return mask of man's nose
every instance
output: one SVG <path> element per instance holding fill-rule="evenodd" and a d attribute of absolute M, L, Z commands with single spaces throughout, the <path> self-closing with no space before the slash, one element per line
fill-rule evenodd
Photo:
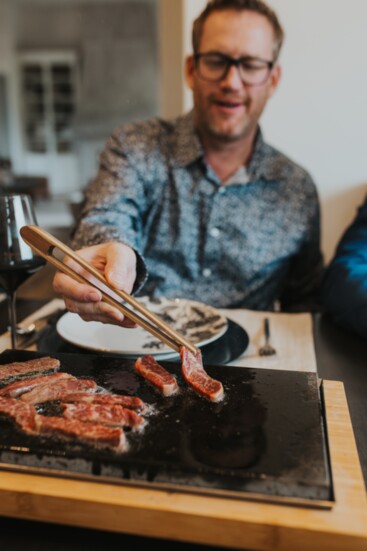
<path fill-rule="evenodd" d="M 239 68 L 234 65 L 231 65 L 228 70 L 224 78 L 222 79 L 221 84 L 227 87 L 238 89 L 236 88 L 242 88 L 243 84 L 242 80 L 240 75 Z"/>

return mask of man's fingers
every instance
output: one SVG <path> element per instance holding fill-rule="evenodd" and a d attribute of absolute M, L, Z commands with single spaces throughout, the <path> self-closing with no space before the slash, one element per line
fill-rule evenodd
<path fill-rule="evenodd" d="M 100 302 L 102 298 L 100 291 L 86 284 L 78 282 L 69 276 L 60 272 L 57 272 L 54 277 L 53 284 L 54 291 L 58 294 L 71 300 L 74 300 L 81 303 L 84 302 Z"/>
<path fill-rule="evenodd" d="M 110 244 L 106 253 L 106 258 L 105 275 L 108 281 L 114 286 L 119 289 L 121 289 L 128 293 L 132 291 L 136 276 L 136 257 L 134 252 L 131 248 L 116 242 L 115 244 Z"/>
<path fill-rule="evenodd" d="M 124 316 L 122 312 L 108 303 L 102 301 L 94 302 L 81 302 L 64 297 L 65 306 L 70 312 L 79 314 L 84 321 L 98 321 L 104 323 L 108 323 L 132 328 L 136 327 L 135 322 Z"/>
<path fill-rule="evenodd" d="M 54 291 L 63 298 L 67 309 L 71 312 L 79 314 L 84 321 L 99 321 L 103 323 L 110 323 L 126 327 L 136 327 L 136 323 L 124 316 L 122 312 L 108 303 L 102 301 L 102 291 L 120 301 L 121 299 L 107 286 L 99 281 L 70 258 L 65 257 L 63 261 L 87 279 L 96 283 L 97 289 L 85 283 L 81 283 L 61 272 L 57 272 L 54 277 L 53 284 Z M 134 251 L 129 247 L 120 243 L 108 243 L 90 247 L 76 252 L 102 273 L 112 286 L 130 293 L 133 287 L 136 275 L 136 257 Z"/>
<path fill-rule="evenodd" d="M 103 302 L 101 293 L 96 289 L 87 285 L 77 282 L 65 274 L 58 272 L 54 278 L 54 290 L 63 297 L 66 309 L 71 312 L 79 314 L 84 321 L 99 321 L 103 323 L 110 323 L 130 328 L 136 328 L 135 322 L 124 316 L 123 313 L 107 303 Z"/>
<path fill-rule="evenodd" d="M 111 316 L 101 315 L 97 313 L 89 314 L 85 314 L 79 313 L 79 315 L 83 320 L 87 322 L 92 321 L 97 321 L 101 323 L 120 326 L 120 327 L 131 328 L 136 328 L 137 324 L 131 320 L 125 317 L 121 320 L 116 320 L 112 313 Z"/>

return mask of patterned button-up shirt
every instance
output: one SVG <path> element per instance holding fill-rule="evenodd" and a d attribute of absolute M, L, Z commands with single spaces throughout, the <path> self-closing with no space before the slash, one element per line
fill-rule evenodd
<path fill-rule="evenodd" d="M 320 226 L 319 203 L 315 185 L 306 171 L 264 142 L 259 128 L 250 163 L 224 184 L 206 162 L 204 152 L 194 128 L 192 112 L 171 121 L 156 119 L 122 125 L 110 137 L 101 155 L 98 176 L 86 187 L 86 200 L 81 219 L 74 235 L 73 244 L 76 248 L 113 240 L 124 242 L 134 248 L 145 262 L 149 275 L 140 293 L 152 296 L 183 297 L 220 307 L 243 307 L 255 309 L 273 309 L 279 302 L 284 309 L 303 309 L 319 287 L 323 263 L 320 247 Z"/>

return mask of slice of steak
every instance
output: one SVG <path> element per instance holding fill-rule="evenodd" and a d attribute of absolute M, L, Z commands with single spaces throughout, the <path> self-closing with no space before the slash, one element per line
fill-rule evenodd
<path fill-rule="evenodd" d="M 176 378 L 162 366 L 157 361 L 152 355 L 146 355 L 141 357 L 137 358 L 134 365 L 136 370 L 166 397 L 176 394 L 179 389 Z"/>
<path fill-rule="evenodd" d="M 63 417 L 45 416 L 38 414 L 34 417 L 38 434 L 49 437 L 53 437 L 59 439 L 85 443 L 100 448 L 106 448 L 121 452 L 127 450 L 127 443 L 124 431 L 118 427 L 110 427 L 105 425 L 92 423 L 87 423 L 74 419 L 67 419 Z"/>
<path fill-rule="evenodd" d="M 0 397 L 0 413 L 12 419 L 22 430 L 28 434 L 33 434 L 36 432 L 36 428 L 35 421 L 36 411 L 35 407 L 31 404 L 24 403 L 17 399 L 12 398 Z"/>
<path fill-rule="evenodd" d="M 55 383 L 47 383 L 34 388 L 30 391 L 25 393 L 20 396 L 20 400 L 30 403 L 36 404 L 54 400 L 59 400 L 61 395 L 66 392 L 83 391 L 92 391 L 97 389 L 97 385 L 95 381 L 87 379 L 77 379 L 76 377 L 70 376 L 69 378 L 54 382 Z"/>
<path fill-rule="evenodd" d="M 66 373 L 62 372 L 58 372 L 50 375 L 47 375 L 24 379 L 15 382 L 4 387 L 0 389 L 0 396 L 7 396 L 15 398 L 19 397 L 22 393 L 28 392 L 34 388 L 47 383 L 53 383 L 53 382 L 73 377 Z"/>
<path fill-rule="evenodd" d="M 29 360 L 21 362 L 14 362 L 6 364 L 0 365 L 0 381 L 4 381 L 10 379 L 37 372 L 41 372 L 54 371 L 58 370 L 60 366 L 60 362 L 58 359 L 47 356 L 48 357 L 43 357 Z"/>
<path fill-rule="evenodd" d="M 85 392 L 75 392 L 73 393 L 65 393 L 60 396 L 60 400 L 65 403 L 84 402 L 88 403 L 106 405 L 108 406 L 119 405 L 123 407 L 135 410 L 140 413 L 145 413 L 148 409 L 148 405 L 137 396 L 132 396 L 113 394 L 96 394 Z"/>
<path fill-rule="evenodd" d="M 224 390 L 221 382 L 209 376 L 203 367 L 202 358 L 200 349 L 196 355 L 190 352 L 187 348 L 182 346 L 180 349 L 180 354 L 182 362 L 182 372 L 186 381 L 197 393 L 214 402 L 222 401 L 224 394 Z"/>
<path fill-rule="evenodd" d="M 63 416 L 69 419 L 78 419 L 85 422 L 89 422 L 105 424 L 111 426 L 129 427 L 134 430 L 142 430 L 146 422 L 144 418 L 134 411 L 119 405 L 106 405 L 83 402 L 79 402 L 77 403 L 63 403 L 62 406 Z"/>

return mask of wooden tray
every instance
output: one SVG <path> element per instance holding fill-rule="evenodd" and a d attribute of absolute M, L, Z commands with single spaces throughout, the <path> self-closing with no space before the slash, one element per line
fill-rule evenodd
<path fill-rule="evenodd" d="M 366 494 L 344 391 L 343 384 L 335 381 L 323 381 L 327 426 L 336 503 L 331 510 L 325 510 L 261 503 L 218 497 L 197 496 L 184 493 L 121 486 L 110 484 L 79 481 L 11 472 L 0 472 L 0 514 L 4 516 L 43 521 L 111 531 L 233 548 L 286 551 L 360 551 L 367 549 L 367 509 Z"/>

